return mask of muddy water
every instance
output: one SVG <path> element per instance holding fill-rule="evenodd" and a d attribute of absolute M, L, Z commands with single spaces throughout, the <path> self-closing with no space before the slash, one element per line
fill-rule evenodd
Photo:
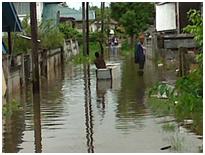
<path fill-rule="evenodd" d="M 162 77 L 155 68 L 151 61 L 146 61 L 145 71 L 143 76 L 138 76 L 137 67 L 133 62 L 132 58 L 126 58 L 120 57 L 118 52 L 114 50 L 107 58 L 107 62 L 116 62 L 120 63 L 121 72 L 120 77 L 114 81 L 100 81 L 96 82 L 95 71 L 95 66 L 66 64 L 63 68 L 57 69 L 49 75 L 49 80 L 42 79 L 41 94 L 32 96 L 29 86 L 21 96 L 19 100 L 21 104 L 22 108 L 11 115 L 3 118 L 3 139 L 2 146 L 3 152 L 17 152 L 21 153 L 43 152 L 49 153 L 54 152 L 64 153 L 68 152 L 131 152 L 135 153 L 142 152 L 199 152 L 199 149 L 202 145 L 202 140 L 197 138 L 197 135 L 180 126 L 174 121 L 174 117 L 170 116 L 156 117 L 149 108 L 146 102 L 145 93 L 145 89 L 148 88 L 155 82 Z M 176 126 L 175 130 L 165 130 L 164 126 L 166 126 L 167 122 L 171 123 Z M 162 148 L 168 146 L 172 148 L 162 150 Z"/>

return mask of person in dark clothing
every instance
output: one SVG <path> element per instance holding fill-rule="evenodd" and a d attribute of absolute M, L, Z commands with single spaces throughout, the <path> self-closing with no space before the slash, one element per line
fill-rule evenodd
<path fill-rule="evenodd" d="M 144 69 L 145 57 L 145 47 L 143 46 L 144 40 L 144 35 L 142 34 L 141 36 L 140 34 L 139 41 L 136 45 L 135 48 L 135 63 L 138 63 L 139 65 L 139 69 L 142 70 Z"/>
<path fill-rule="evenodd" d="M 105 62 L 103 58 L 103 54 L 101 53 L 100 55 L 97 51 L 95 54 L 96 59 L 94 60 L 94 64 L 95 64 L 97 69 L 107 68 L 106 67 L 106 66 Z"/>

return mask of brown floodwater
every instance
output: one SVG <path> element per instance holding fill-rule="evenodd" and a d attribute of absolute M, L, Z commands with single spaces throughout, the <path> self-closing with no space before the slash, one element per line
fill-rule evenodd
<path fill-rule="evenodd" d="M 172 115 L 157 117 L 148 106 L 145 95 L 146 89 L 152 86 L 156 81 L 160 80 L 162 75 L 158 72 L 155 66 L 151 61 L 147 60 L 146 63 L 143 76 L 138 75 L 138 69 L 132 58 L 120 56 L 117 50 L 112 50 L 107 57 L 106 62 L 120 63 L 120 74 L 119 78 L 113 81 L 96 81 L 95 69 L 95 65 L 80 65 L 66 64 L 62 67 L 56 68 L 54 72 L 50 73 L 49 78 L 41 80 L 41 87 L 40 94 L 32 95 L 31 87 L 27 87 L 23 93 L 15 99 L 21 104 L 21 109 L 14 112 L 9 116 L 3 117 L 2 138 L 2 148 L 3 152 L 31 153 L 36 152 L 53 153 L 57 152 L 62 153 L 72 153 L 76 152 L 80 153 L 93 152 L 99 153 L 102 152 L 123 152 L 137 153 L 146 152 L 157 152 L 161 153 L 166 152 L 199 152 L 203 142 L 196 134 L 178 124 Z M 173 130 L 165 130 L 165 126 L 169 126 L 171 124 L 176 128 Z M 162 148 L 170 145 L 172 147 L 164 150 Z"/>

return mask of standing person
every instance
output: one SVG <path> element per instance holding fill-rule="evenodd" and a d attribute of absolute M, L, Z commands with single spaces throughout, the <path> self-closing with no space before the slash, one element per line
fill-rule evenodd
<path fill-rule="evenodd" d="M 143 46 L 144 40 L 144 34 L 141 34 L 139 37 L 139 42 L 136 44 L 135 49 L 135 63 L 138 63 L 139 64 L 139 68 L 141 72 L 143 72 L 145 60 L 145 47 Z"/>
<path fill-rule="evenodd" d="M 96 59 L 94 60 L 94 64 L 95 64 L 97 69 L 107 68 L 106 67 L 106 66 L 105 62 L 103 58 L 103 53 L 99 54 L 97 51 L 95 54 Z"/>

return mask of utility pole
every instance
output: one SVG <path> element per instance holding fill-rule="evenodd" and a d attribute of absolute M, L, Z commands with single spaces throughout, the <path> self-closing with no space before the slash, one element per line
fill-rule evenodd
<path fill-rule="evenodd" d="M 87 50 L 86 48 L 86 54 L 89 55 L 89 2 L 86 2 L 86 43 L 87 47 L 86 45 Z"/>
<path fill-rule="evenodd" d="M 101 32 L 103 35 L 104 31 L 104 12 L 105 2 L 101 2 Z M 102 37 L 102 39 L 103 39 L 103 38 Z"/>
<path fill-rule="evenodd" d="M 13 54 L 12 51 L 12 43 L 11 39 L 12 41 L 11 37 L 11 33 L 9 29 L 8 34 L 8 42 L 9 54 L 12 55 Z"/>
<path fill-rule="evenodd" d="M 32 47 L 32 72 L 33 88 L 33 93 L 36 94 L 34 93 L 39 93 L 40 84 L 39 83 L 39 70 L 38 55 L 38 51 L 37 34 L 37 25 L 36 8 L 36 2 L 31 2 L 30 5 L 30 19 L 31 31 Z"/>
<path fill-rule="evenodd" d="M 104 39 L 104 12 L 105 2 L 101 2 L 101 42 L 100 40 L 101 53 L 103 53 L 103 49 Z"/>
<path fill-rule="evenodd" d="M 87 52 L 86 51 L 87 47 L 86 49 L 86 28 L 85 15 L 85 2 L 82 2 L 82 19 L 83 23 L 82 27 L 83 31 L 83 55 L 86 56 Z"/>

